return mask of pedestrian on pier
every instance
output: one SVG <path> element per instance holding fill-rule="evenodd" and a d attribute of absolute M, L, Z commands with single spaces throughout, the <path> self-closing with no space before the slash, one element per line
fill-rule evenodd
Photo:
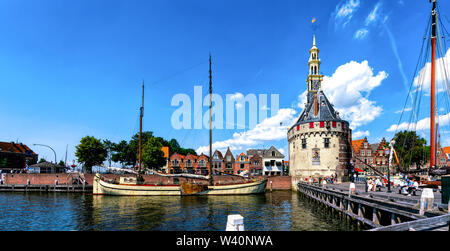
<path fill-rule="evenodd" d="M 322 182 L 323 188 L 326 188 L 327 182 L 325 178 L 324 178 Z"/>
<path fill-rule="evenodd" d="M 367 178 L 364 178 L 365 190 L 366 194 L 368 191 L 368 185 Z"/>
<path fill-rule="evenodd" d="M 355 191 L 356 187 L 354 182 L 351 182 L 349 188 L 349 195 L 355 194 Z"/>

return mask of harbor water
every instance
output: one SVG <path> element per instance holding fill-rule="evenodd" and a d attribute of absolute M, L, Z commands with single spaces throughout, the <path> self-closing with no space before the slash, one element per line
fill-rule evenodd
<path fill-rule="evenodd" d="M 228 214 L 241 214 L 244 218 L 245 227 L 246 231 L 345 231 L 356 230 L 344 221 L 335 218 L 327 212 L 291 191 L 276 191 L 266 194 L 242 196 L 224 196 L 190 197 L 171 196 L 165 197 L 154 196 L 150 197 L 133 197 L 95 196 L 91 194 L 73 193 L 14 193 L 8 192 L 0 193 L 0 231 L 11 231 L 20 230 L 24 231 L 45 230 L 68 231 L 72 230 L 83 231 L 105 231 L 122 230 L 139 231 L 143 230 L 158 231 L 225 231 Z"/>

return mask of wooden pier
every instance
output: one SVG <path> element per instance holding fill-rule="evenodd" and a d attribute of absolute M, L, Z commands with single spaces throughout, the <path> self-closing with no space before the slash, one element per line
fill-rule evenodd
<path fill-rule="evenodd" d="M 71 193 L 88 192 L 92 192 L 93 190 L 93 186 L 91 185 L 82 185 L 84 184 L 76 185 L 61 184 L 59 185 L 30 185 L 17 184 L 13 185 L 0 185 L 0 192 L 66 192 Z"/>
<path fill-rule="evenodd" d="M 375 231 L 406 231 L 413 230 L 417 231 L 438 230 L 448 230 L 450 222 L 450 214 L 446 214 L 442 212 L 427 212 L 423 215 L 419 215 L 419 209 L 413 206 L 375 198 L 355 195 L 351 195 L 340 190 L 330 189 L 324 188 L 317 184 L 312 184 L 304 182 L 297 183 L 299 193 L 314 202 L 319 204 L 349 221 L 355 221 L 360 229 Z"/>

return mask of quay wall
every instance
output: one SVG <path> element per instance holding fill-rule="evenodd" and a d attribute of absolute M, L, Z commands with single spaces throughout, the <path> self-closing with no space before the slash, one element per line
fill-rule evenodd
<path fill-rule="evenodd" d="M 63 173 L 55 173 L 51 174 L 4 174 L 4 185 L 26 185 L 29 179 L 30 185 L 54 185 L 56 180 L 57 180 L 60 185 L 71 183 L 72 178 L 71 174 Z M 291 190 L 291 176 L 270 176 L 267 186 L 267 190 Z M 143 175 L 146 182 L 158 184 L 173 184 L 173 178 L 159 176 L 157 175 Z M 215 179 L 216 183 L 240 182 L 242 178 L 230 176 L 216 176 Z M 107 179 L 118 179 L 122 176 L 134 176 L 131 174 L 126 174 L 122 175 L 114 174 L 102 174 Z M 87 184 L 91 185 L 93 184 L 94 174 L 84 174 Z M 179 177 L 179 181 L 182 182 L 187 179 Z M 261 179 L 264 177 L 262 176 L 256 178 Z"/>

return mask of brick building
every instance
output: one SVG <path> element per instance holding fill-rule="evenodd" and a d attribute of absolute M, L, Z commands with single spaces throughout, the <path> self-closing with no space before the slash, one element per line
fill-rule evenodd
<path fill-rule="evenodd" d="M 276 148 L 272 147 L 270 149 L 252 150 L 248 150 L 246 154 L 242 152 L 238 156 L 234 157 L 230 149 L 228 148 L 224 156 L 221 151 L 217 150 L 214 152 L 211 165 L 212 173 L 215 175 L 227 174 L 251 176 L 270 175 L 268 176 L 281 175 L 285 165 L 284 156 Z M 170 155 L 168 171 L 171 174 L 186 173 L 204 175 L 208 175 L 208 171 L 210 166 L 209 156 L 202 154 L 199 156 L 189 154 L 185 156 L 177 153 Z M 266 168 L 271 170 L 264 173 L 264 164 Z"/>
<path fill-rule="evenodd" d="M 8 173 L 11 172 L 18 172 L 24 170 L 26 166 L 26 164 L 31 165 L 36 164 L 38 160 L 38 155 L 32 151 L 29 147 L 21 143 L 7 142 L 0 142 L 0 172 Z"/>
<path fill-rule="evenodd" d="M 366 166 L 369 165 L 375 168 L 380 172 L 387 173 L 388 164 L 388 160 L 389 156 L 384 152 L 389 147 L 384 137 L 380 143 L 370 144 L 366 138 L 362 139 L 352 141 L 353 153 L 352 162 L 355 168 L 365 171 L 365 173 L 370 175 L 374 174 L 373 170 Z"/>

